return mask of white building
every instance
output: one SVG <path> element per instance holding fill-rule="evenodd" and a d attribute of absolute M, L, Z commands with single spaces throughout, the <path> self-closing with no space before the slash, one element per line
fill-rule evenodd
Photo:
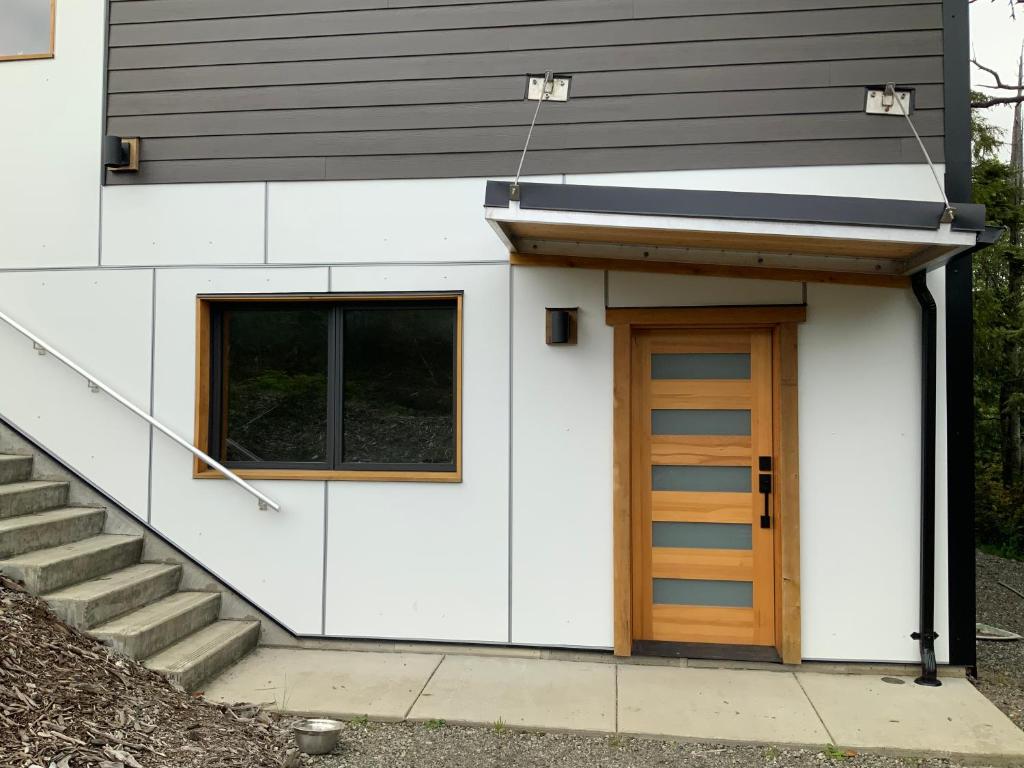
<path fill-rule="evenodd" d="M 989 240 L 982 207 L 970 205 L 966 1 L 874 2 L 588 0 L 491 2 L 350 0 L 121 0 L 56 3 L 51 39 L 49 0 L 19 0 L 0 11 L 0 89 L 6 109 L 0 139 L 0 311 L 230 469 L 281 508 L 259 508 L 254 497 L 192 454 L 0 322 L 0 418 L 295 636 L 540 646 L 775 660 L 921 661 L 933 644 L 938 663 L 974 664 L 970 253 Z M 890 81 L 905 93 L 941 187 L 903 116 L 866 113 L 867 93 Z M 512 181 L 539 102 L 525 98 L 529 76 L 543 84 L 547 70 L 570 80 L 567 100 L 542 103 L 519 184 Z M 104 135 L 133 140 L 130 157 L 104 156 Z"/>

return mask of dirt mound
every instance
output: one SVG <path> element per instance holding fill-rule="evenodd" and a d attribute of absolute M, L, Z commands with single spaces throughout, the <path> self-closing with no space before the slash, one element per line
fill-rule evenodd
<path fill-rule="evenodd" d="M 159 768 L 215 767 L 274 768 L 299 764 L 296 755 L 288 749 L 288 728 L 254 705 L 215 705 L 186 693 L 166 679 L 62 623 L 42 601 L 24 592 L 18 585 L 0 575 L 0 766 L 7 768 L 38 766 L 45 768 Z"/>

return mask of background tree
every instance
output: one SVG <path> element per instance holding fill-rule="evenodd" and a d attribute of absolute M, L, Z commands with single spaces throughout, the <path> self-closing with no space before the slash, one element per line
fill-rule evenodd
<path fill-rule="evenodd" d="M 978 253 L 974 258 L 976 452 L 978 545 L 1005 555 L 1024 556 L 1024 464 L 1021 435 L 1024 406 L 1024 310 L 1024 185 L 1021 104 L 1016 102 L 1009 164 L 1000 159 L 999 152 L 1003 144 L 1001 134 L 977 110 L 972 114 L 973 194 L 975 201 L 986 205 L 989 224 L 1006 227 L 1008 233 L 1000 242 Z M 1024 59 L 1018 71 L 1018 89 L 1024 91 Z"/>

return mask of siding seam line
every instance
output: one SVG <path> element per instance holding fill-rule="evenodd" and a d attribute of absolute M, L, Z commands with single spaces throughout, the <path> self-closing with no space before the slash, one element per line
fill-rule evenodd
<path fill-rule="evenodd" d="M 324 488 L 323 517 L 323 550 L 322 573 L 322 610 L 321 635 L 326 636 L 327 585 L 328 549 L 328 535 L 329 517 L 328 513 L 329 503 L 329 482 L 324 481 Z"/>
<path fill-rule="evenodd" d="M 155 344 L 156 322 L 156 291 L 157 269 L 153 268 L 151 272 L 151 290 L 150 371 L 149 414 L 154 417 L 155 411 Z M 153 462 L 155 433 L 153 425 L 149 425 L 148 429 L 149 435 L 149 456 L 147 478 L 147 497 L 146 520 L 148 524 L 152 525 Z"/>
<path fill-rule="evenodd" d="M 513 564 L 514 514 L 514 422 L 513 417 L 514 399 L 514 267 L 510 263 L 508 267 L 509 325 L 508 333 L 509 345 L 508 362 L 509 366 L 508 377 L 509 390 L 508 411 L 508 482 L 507 577 L 507 643 L 513 645 L 513 594 L 514 572 Z"/>

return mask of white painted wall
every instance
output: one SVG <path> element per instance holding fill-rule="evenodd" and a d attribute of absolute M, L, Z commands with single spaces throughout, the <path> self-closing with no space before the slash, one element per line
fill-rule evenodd
<path fill-rule="evenodd" d="M 534 645 L 587 646 L 612 646 L 612 529 L 611 504 L 612 468 L 612 330 L 604 320 L 604 273 L 599 271 L 528 268 L 513 269 L 512 408 L 512 642 Z M 579 307 L 577 346 L 548 346 L 545 342 L 545 307 Z"/>
<path fill-rule="evenodd" d="M 373 180 L 345 182 L 295 182 L 270 184 L 269 260 L 274 263 L 370 263 L 480 261 L 507 261 L 507 252 L 482 216 L 485 181 L 481 179 L 454 179 L 442 181 L 426 180 Z"/>
<path fill-rule="evenodd" d="M 266 212 L 266 185 L 262 183 L 216 184 L 113 186 L 103 187 L 102 265 L 190 265 L 253 264 L 266 262 L 265 216 Z"/>
<path fill-rule="evenodd" d="M 152 314 L 152 270 L 80 270 L 0 271 L 0 309 L 144 410 L 149 409 Z M 38 355 L 29 341 L 6 324 L 0 322 L 0 413 L 49 450 L 104 488 L 142 517 L 146 515 L 149 433 L 147 424 L 105 395 L 91 392 L 82 378 L 53 357 Z"/>
<path fill-rule="evenodd" d="M 508 641 L 508 560 L 509 266 L 501 265 L 428 265 L 409 267 L 332 267 L 331 288 L 335 291 L 464 291 L 463 448 L 463 482 L 458 484 L 330 482 L 327 524 L 326 632 L 330 635 L 504 643 Z"/>
<path fill-rule="evenodd" d="M 0 62 L 0 89 L 3 118 L 0 122 L 0 246 L 0 267 L 34 267 L 97 265 L 98 260 L 100 152 L 105 3 L 74 1 L 56 4 L 56 51 L 53 59 Z"/>
<path fill-rule="evenodd" d="M 918 628 L 920 529 L 920 309 L 911 291 L 808 284 L 808 321 L 799 330 L 799 380 L 801 532 L 801 589 L 804 658 L 914 662 L 920 656 L 910 633 Z M 945 425 L 938 434 L 939 528 L 945 529 Z M 944 533 L 937 543 L 937 584 L 945 595 L 946 559 Z M 939 635 L 948 635 L 945 605 L 936 615 Z M 939 360 L 940 404 L 944 409 L 944 360 Z M 937 648 L 940 662 L 948 659 L 948 644 L 944 642 Z M 941 290 L 940 281 L 932 281 L 932 290 Z"/>
<path fill-rule="evenodd" d="M 803 284 L 798 282 L 672 275 L 661 275 L 633 272 L 609 272 L 608 277 L 608 305 L 613 307 L 634 306 L 656 307 L 667 306 L 712 306 L 798 304 L 803 303 Z"/>
<path fill-rule="evenodd" d="M 324 482 L 259 482 L 253 483 L 282 506 L 281 512 L 259 511 L 256 502 L 243 490 L 222 480 L 193 480 L 190 455 L 163 435 L 155 436 L 153 449 L 150 523 L 165 536 L 295 632 L 318 633 L 322 625 Z M 154 338 L 153 416 L 186 438 L 193 436 L 195 403 L 195 327 L 197 294 L 245 292 L 322 292 L 328 290 L 328 268 L 271 268 L 260 266 L 249 268 L 160 269 L 156 274 Z"/>

